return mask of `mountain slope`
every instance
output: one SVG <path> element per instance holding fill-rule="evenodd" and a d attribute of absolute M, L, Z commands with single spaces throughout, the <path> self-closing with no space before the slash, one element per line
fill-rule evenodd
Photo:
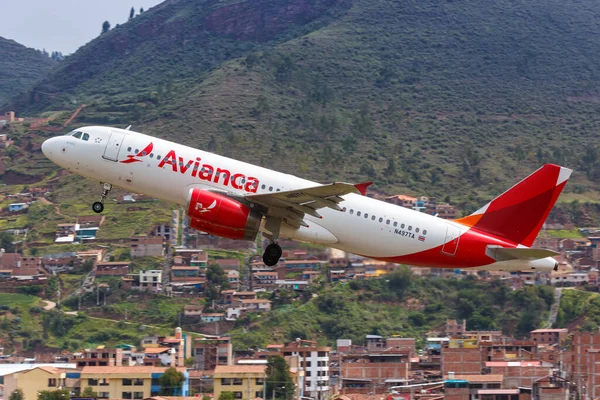
<path fill-rule="evenodd" d="M 379 191 L 405 191 L 458 199 L 474 209 L 545 162 L 561 163 L 576 169 L 566 200 L 580 195 L 594 198 L 600 175 L 600 152 L 595 142 L 599 129 L 600 42 L 594 39 L 600 32 L 594 18 L 600 11 L 600 4 L 587 0 L 555 2 L 505 0 L 476 2 L 427 0 L 303 0 L 201 1 L 182 0 L 166 2 L 91 42 L 71 57 L 38 87 L 38 91 L 59 94 L 53 97 L 28 96 L 13 103 L 28 111 L 65 107 L 75 97 L 89 105 L 81 115 L 80 123 L 133 124 L 140 130 L 322 181 L 373 179 Z"/>
<path fill-rule="evenodd" d="M 0 37 L 0 105 L 4 104 L 8 100 L 28 88 L 46 75 L 57 63 L 53 60 L 36 50 L 21 45 L 14 41 Z"/>

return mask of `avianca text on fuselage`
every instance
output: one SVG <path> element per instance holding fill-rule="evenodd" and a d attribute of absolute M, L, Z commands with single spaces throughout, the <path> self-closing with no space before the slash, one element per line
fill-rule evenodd
<path fill-rule="evenodd" d="M 231 184 L 232 188 L 250 193 L 256 193 L 259 185 L 259 180 L 254 177 L 247 177 L 242 173 L 233 173 L 228 169 L 217 167 L 207 163 L 202 164 L 200 156 L 194 159 L 186 160 L 182 157 L 178 157 L 175 150 L 170 150 L 164 158 L 162 158 L 157 167 L 162 169 L 167 165 L 171 166 L 173 172 L 177 173 L 186 174 L 204 181 L 220 184 L 227 187 Z M 152 149 L 152 142 L 144 151 L 137 154 L 138 157 L 144 155 L 149 154 Z M 130 163 L 130 160 L 141 161 L 133 158 L 135 156 L 128 156 L 127 160 L 120 161 L 124 163 Z"/>

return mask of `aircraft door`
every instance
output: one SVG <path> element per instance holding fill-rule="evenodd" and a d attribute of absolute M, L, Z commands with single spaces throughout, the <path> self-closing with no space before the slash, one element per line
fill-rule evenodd
<path fill-rule="evenodd" d="M 119 154 L 121 147 L 125 134 L 120 132 L 112 131 L 109 139 L 107 143 L 103 157 L 108 160 L 114 161 L 118 161 Z"/>
<path fill-rule="evenodd" d="M 447 230 L 444 244 L 441 251 L 444 254 L 450 256 L 454 256 L 457 251 L 461 232 L 460 228 L 450 224 L 447 226 Z"/>

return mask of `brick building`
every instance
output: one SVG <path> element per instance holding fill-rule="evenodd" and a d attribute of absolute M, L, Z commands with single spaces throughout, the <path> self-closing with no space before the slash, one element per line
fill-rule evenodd
<path fill-rule="evenodd" d="M 160 257 L 164 256 L 163 237 L 161 236 L 149 236 L 144 235 L 140 236 L 132 236 L 130 239 L 130 250 L 131 258 L 150 256 L 156 257 Z"/>
<path fill-rule="evenodd" d="M 531 339 L 538 345 L 545 344 L 559 344 L 568 338 L 568 329 L 537 329 L 537 330 L 531 331 L 530 334 Z"/>
<path fill-rule="evenodd" d="M 96 276 L 123 276 L 129 274 L 129 262 L 103 262 L 97 264 L 95 272 Z"/>

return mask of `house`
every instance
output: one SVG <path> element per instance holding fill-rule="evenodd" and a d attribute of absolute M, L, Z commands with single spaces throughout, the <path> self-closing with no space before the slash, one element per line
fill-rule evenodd
<path fill-rule="evenodd" d="M 187 317 L 200 317 L 205 306 L 201 305 L 185 305 L 184 308 L 184 316 Z"/>
<path fill-rule="evenodd" d="M 451 205 L 443 203 L 444 204 L 436 204 L 435 207 L 435 213 L 439 218 L 448 219 L 457 219 L 459 215 L 458 209 L 455 207 Z"/>
<path fill-rule="evenodd" d="M 143 399 L 159 394 L 161 388 L 159 382 L 160 378 L 168 368 L 162 367 L 147 366 L 107 367 L 83 367 L 80 373 L 75 373 L 73 377 L 80 379 L 82 387 L 89 387 L 98 393 L 98 399 Z M 177 368 L 178 372 L 183 373 L 185 379 L 179 392 L 178 395 L 187 396 L 189 392 L 189 376 L 185 368 Z"/>
<path fill-rule="evenodd" d="M 66 379 L 67 375 L 66 370 L 48 366 L 44 366 L 9 374 L 4 376 L 4 392 L 10 394 L 18 389 L 22 389 L 25 399 L 37 399 L 38 393 L 45 390 L 57 390 L 66 388 Z"/>
<path fill-rule="evenodd" d="M 164 256 L 163 236 L 151 236 L 141 235 L 139 236 L 132 236 L 130 239 L 130 250 L 131 258 L 151 256 L 156 257 L 160 257 Z"/>
<path fill-rule="evenodd" d="M 214 398 L 219 398 L 222 392 L 233 392 L 235 399 L 246 400 L 253 400 L 257 398 L 265 398 L 265 390 L 266 366 L 262 365 L 216 365 L 214 375 Z"/>
<path fill-rule="evenodd" d="M 203 338 L 196 338 L 193 345 L 194 368 L 199 370 L 210 371 L 215 369 L 219 365 L 233 365 L 233 352 L 230 337 L 205 337 Z"/>
<path fill-rule="evenodd" d="M 129 262 L 103 262 L 97 264 L 95 272 L 96 276 L 123 276 L 129 274 Z"/>
<path fill-rule="evenodd" d="M 8 211 L 11 212 L 16 212 L 21 211 L 28 208 L 29 207 L 27 203 L 12 203 L 8 205 Z"/>
<path fill-rule="evenodd" d="M 263 271 L 265 272 L 259 272 L 252 274 L 252 283 L 254 288 L 260 288 L 269 289 L 274 288 L 275 282 L 278 278 L 278 272 Z"/>
<path fill-rule="evenodd" d="M 386 202 L 407 208 L 411 208 L 412 209 L 414 205 L 417 200 L 417 198 L 411 196 L 403 195 L 394 195 L 396 196 L 392 196 L 385 198 Z"/>
<path fill-rule="evenodd" d="M 176 282 L 180 282 L 189 280 L 191 278 L 200 278 L 201 274 L 200 267 L 196 266 L 181 266 L 177 265 L 171 267 L 171 281 Z"/>
<path fill-rule="evenodd" d="M 139 275 L 140 285 L 139 290 L 145 291 L 143 290 L 159 291 L 162 281 L 162 270 L 147 270 L 143 271 L 140 271 Z"/>
<path fill-rule="evenodd" d="M 568 336 L 568 329 L 538 329 L 530 332 L 530 337 L 533 341 L 539 345 L 546 344 L 559 344 L 566 340 Z"/>
<path fill-rule="evenodd" d="M 281 354 L 285 357 L 297 357 L 301 368 L 304 369 L 305 377 L 303 387 L 299 388 L 300 393 L 304 393 L 304 396 L 316 398 L 329 398 L 331 389 L 330 382 L 329 366 L 331 347 L 317 346 L 315 342 L 300 340 L 294 342 L 289 343 L 280 349 Z"/>
<path fill-rule="evenodd" d="M 208 323 L 217 322 L 221 321 L 225 319 L 225 314 L 223 313 L 202 313 L 201 318 L 202 321 Z"/>
<path fill-rule="evenodd" d="M 79 353 L 75 353 L 72 361 L 76 363 L 77 367 L 80 368 L 87 366 L 119 366 L 123 365 L 123 349 L 119 348 L 107 349 L 103 346 L 99 346 L 95 349 L 86 349 Z"/>
<path fill-rule="evenodd" d="M 232 288 L 233 287 L 238 287 L 238 286 L 240 282 L 240 272 L 236 270 L 228 270 L 227 272 L 226 270 L 227 278 Z"/>
<path fill-rule="evenodd" d="M 241 264 L 239 259 L 216 259 L 211 262 L 218 265 L 222 268 L 222 269 L 226 271 L 233 270 L 239 271 Z"/>

